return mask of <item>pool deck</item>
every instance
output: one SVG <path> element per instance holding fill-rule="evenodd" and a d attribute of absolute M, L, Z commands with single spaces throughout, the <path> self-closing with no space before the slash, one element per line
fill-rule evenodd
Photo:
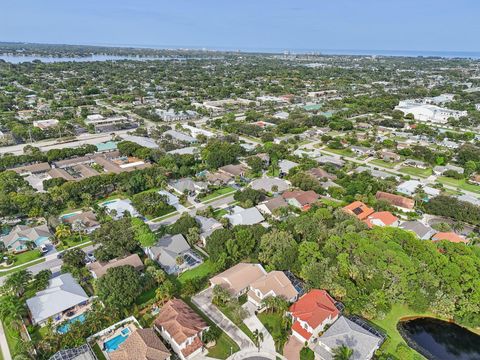
<path fill-rule="evenodd" d="M 104 347 L 104 343 L 114 338 L 119 335 L 123 336 L 122 333 L 125 329 L 129 329 L 130 331 L 129 336 L 128 334 L 127 339 L 133 332 L 137 330 L 137 327 L 135 323 L 131 322 L 119 327 L 116 329 L 108 332 L 97 339 L 96 342 L 99 346 L 106 358 L 109 359 L 108 353 L 105 349 Z"/>

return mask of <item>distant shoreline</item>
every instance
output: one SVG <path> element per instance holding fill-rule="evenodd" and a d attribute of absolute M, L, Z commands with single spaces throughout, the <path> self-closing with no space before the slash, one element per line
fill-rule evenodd
<path fill-rule="evenodd" d="M 296 49 L 264 48 L 253 48 L 216 46 L 212 47 L 206 46 L 159 45 L 117 44 L 60 44 L 17 42 L 0 41 L 0 46 L 9 44 L 30 46 L 56 46 L 60 47 L 65 46 L 80 47 L 119 48 L 124 49 L 128 48 L 140 50 L 161 50 L 184 51 L 226 52 L 251 53 L 278 55 L 303 55 L 356 56 L 376 56 L 399 57 L 422 57 L 452 59 L 456 58 L 469 59 L 480 59 L 480 51 L 461 51 L 411 50 L 385 50 L 363 49 L 308 49 L 300 48 Z"/>

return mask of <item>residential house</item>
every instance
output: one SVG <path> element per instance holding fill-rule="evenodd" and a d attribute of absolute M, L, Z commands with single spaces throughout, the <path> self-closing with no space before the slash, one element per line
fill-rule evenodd
<path fill-rule="evenodd" d="M 379 155 L 381 158 L 382 159 L 387 162 L 396 162 L 400 161 L 401 157 L 396 153 L 389 151 L 383 150 Z"/>
<path fill-rule="evenodd" d="M 235 177 L 225 172 L 218 171 L 214 173 L 208 173 L 206 177 L 209 184 L 220 186 L 221 185 L 226 185 L 233 182 Z"/>
<path fill-rule="evenodd" d="M 238 297 L 246 293 L 250 288 L 251 284 L 264 277 L 267 273 L 261 264 L 240 263 L 215 276 L 210 279 L 211 286 L 220 286 L 227 290 L 233 297 Z"/>
<path fill-rule="evenodd" d="M 43 162 L 41 163 L 37 163 L 29 165 L 12 168 L 8 169 L 15 172 L 20 175 L 42 174 L 48 172 L 51 168 L 48 162 Z"/>
<path fill-rule="evenodd" d="M 464 173 L 464 169 L 461 167 L 453 165 L 448 164 L 444 166 L 435 166 L 433 169 L 434 174 L 438 175 L 442 175 L 447 171 L 452 171 L 462 174 Z"/>
<path fill-rule="evenodd" d="M 380 201 L 384 201 L 397 208 L 401 210 L 413 210 L 414 208 L 415 202 L 413 199 L 407 198 L 403 196 L 389 193 L 380 191 L 379 190 L 376 194 L 376 199 Z"/>
<path fill-rule="evenodd" d="M 461 201 L 467 202 L 473 205 L 480 206 L 480 199 L 476 197 L 470 195 L 464 194 L 456 198 Z"/>
<path fill-rule="evenodd" d="M 319 167 L 315 168 L 313 168 L 307 171 L 307 175 L 308 174 L 313 177 L 320 181 L 322 181 L 325 179 L 331 180 L 334 181 L 337 179 L 337 176 L 329 173 L 323 169 Z"/>
<path fill-rule="evenodd" d="M 264 214 L 270 215 L 274 215 L 274 213 L 276 209 L 288 207 L 288 204 L 282 196 L 278 196 L 276 197 L 268 200 L 261 203 L 256 206 L 259 211 Z"/>
<path fill-rule="evenodd" d="M 243 164 L 239 164 L 233 165 L 235 164 L 229 164 L 231 165 L 226 165 L 219 168 L 219 172 L 226 174 L 234 178 L 237 177 L 244 177 L 249 169 L 248 165 Z"/>
<path fill-rule="evenodd" d="M 33 325 L 37 325 L 44 326 L 50 318 L 55 322 L 59 322 L 65 313 L 73 312 L 75 308 L 83 306 L 89 302 L 90 298 L 83 289 L 77 282 L 70 273 L 65 273 L 49 280 L 47 288 L 36 293 L 34 297 L 27 299 L 26 302 Z"/>
<path fill-rule="evenodd" d="M 426 169 L 430 166 L 424 162 L 418 160 L 412 159 L 408 159 L 403 162 L 403 165 L 411 167 L 413 167 L 421 169 Z"/>
<path fill-rule="evenodd" d="M 282 194 L 282 197 L 286 200 L 288 204 L 298 208 L 302 210 L 302 211 L 306 211 L 310 209 L 311 205 L 315 203 L 320 197 L 320 196 L 312 190 L 307 191 L 299 190 L 292 191 L 287 191 Z"/>
<path fill-rule="evenodd" d="M 183 178 L 183 179 L 176 180 L 169 183 L 169 186 L 174 189 L 177 193 L 181 194 L 185 194 L 186 193 L 192 196 L 201 191 L 207 189 L 207 184 L 203 182 L 194 181 L 191 179 L 187 178 Z"/>
<path fill-rule="evenodd" d="M 281 193 L 288 189 L 290 186 L 289 182 L 281 179 L 275 178 L 263 177 L 265 178 L 260 178 L 252 181 L 250 185 L 252 189 L 257 190 L 262 190 L 268 193 Z M 273 187 L 276 187 L 276 190 L 274 191 Z"/>
<path fill-rule="evenodd" d="M 424 191 L 428 199 L 429 198 L 434 197 L 439 195 L 441 191 L 437 189 L 430 187 L 431 186 L 426 186 L 421 182 L 417 180 L 409 180 L 400 184 L 396 187 L 397 192 L 404 194 L 408 196 L 412 196 L 416 193 L 419 188 Z"/>
<path fill-rule="evenodd" d="M 184 271 L 202 264 L 202 260 L 192 252 L 190 246 L 181 234 L 177 234 L 175 235 L 165 235 L 152 247 L 145 248 L 145 252 L 149 258 L 156 262 L 169 274 L 178 274 Z"/>
<path fill-rule="evenodd" d="M 288 313 L 292 320 L 292 333 L 302 344 L 316 338 L 320 332 L 324 331 L 325 327 L 335 322 L 340 315 L 340 311 L 336 308 L 334 299 L 324 290 L 313 289 L 298 300 L 290 307 Z"/>
<path fill-rule="evenodd" d="M 377 170 L 373 168 L 365 166 L 359 166 L 353 170 L 356 173 L 368 172 L 374 177 L 382 179 L 392 178 L 397 178 L 396 174 L 389 173 L 385 171 L 379 170 Z"/>
<path fill-rule="evenodd" d="M 453 232 L 438 232 L 432 236 L 432 241 L 436 242 L 439 241 L 444 240 L 455 243 L 463 243 L 467 244 L 468 240 L 461 236 Z"/>
<path fill-rule="evenodd" d="M 213 218 L 209 218 L 196 215 L 195 219 L 197 223 L 200 227 L 200 238 L 202 241 L 204 246 L 206 246 L 206 241 L 211 234 L 216 230 L 224 228 L 223 227 L 223 226 L 220 222 Z"/>
<path fill-rule="evenodd" d="M 60 217 L 62 223 L 67 224 L 71 226 L 72 230 L 82 232 L 90 233 L 97 229 L 100 225 L 93 211 L 89 210 L 90 211 L 81 212 L 70 214 L 65 215 Z"/>
<path fill-rule="evenodd" d="M 354 145 L 350 147 L 350 150 L 354 152 L 356 154 L 360 156 L 372 155 L 376 152 L 374 150 L 366 147 L 358 146 Z"/>
<path fill-rule="evenodd" d="M 270 296 L 283 298 L 289 302 L 293 302 L 297 300 L 299 293 L 285 274 L 281 271 L 272 271 L 250 284 L 250 288 L 247 294 L 248 301 L 255 305 L 259 309 L 263 307 L 263 300 Z"/>
<path fill-rule="evenodd" d="M 129 360 L 133 359 L 138 360 L 169 360 L 171 354 L 153 329 L 148 328 L 146 329 L 137 329 L 129 335 L 127 339 L 119 345 L 117 350 L 110 352 L 108 356 L 110 360 Z"/>
<path fill-rule="evenodd" d="M 280 171 L 280 175 L 287 175 L 291 169 L 292 169 L 298 166 L 299 164 L 295 162 L 289 160 L 283 159 L 284 160 L 280 160 L 278 164 Z"/>
<path fill-rule="evenodd" d="M 43 225 L 32 227 L 24 225 L 16 225 L 10 232 L 9 234 L 0 238 L 8 252 L 19 253 L 29 250 L 30 248 L 39 247 L 43 244 L 48 243 L 52 235 L 47 225 Z"/>
<path fill-rule="evenodd" d="M 115 200 L 111 200 L 98 204 L 103 207 L 106 208 L 106 212 L 116 220 L 122 218 L 127 212 L 133 217 L 137 217 L 141 215 L 137 211 L 133 206 L 131 200 L 127 199 L 116 199 Z"/>
<path fill-rule="evenodd" d="M 354 201 L 354 202 L 342 208 L 344 209 L 342 210 L 349 214 L 354 216 L 359 220 L 365 220 L 371 215 L 374 213 L 374 209 L 369 207 L 365 204 L 362 202 L 358 201 Z"/>
<path fill-rule="evenodd" d="M 231 211 L 231 213 L 223 216 L 225 218 L 227 218 L 232 226 L 241 225 L 252 225 L 260 223 L 265 220 L 261 214 L 256 207 L 253 207 L 245 209 L 236 205 Z"/>
<path fill-rule="evenodd" d="M 335 156 L 326 155 L 322 155 L 314 159 L 321 164 L 330 164 L 338 168 L 342 168 L 345 164 L 345 161 L 340 158 L 341 157 Z"/>
<path fill-rule="evenodd" d="M 144 270 L 144 266 L 142 261 L 138 254 L 133 254 L 120 258 L 116 258 L 111 260 L 107 262 L 96 261 L 92 263 L 87 264 L 87 268 L 91 273 L 93 278 L 97 279 L 101 277 L 106 274 L 109 269 L 118 267 L 123 266 L 132 266 L 135 270 L 140 271 Z"/>
<path fill-rule="evenodd" d="M 313 349 L 315 353 L 315 359 L 324 360 L 330 360 L 334 359 L 334 350 L 342 345 L 347 347 L 353 351 L 350 360 L 368 360 L 372 358 L 375 352 L 383 342 L 382 338 L 343 316 L 342 316 L 324 332 L 318 339 L 317 343 Z"/>
<path fill-rule="evenodd" d="M 431 238 L 434 233 L 435 235 L 435 230 L 433 229 L 429 226 L 424 224 L 419 221 L 407 221 L 400 224 L 399 227 L 405 230 L 411 231 L 415 233 L 417 237 L 423 240 L 426 240 Z"/>
<path fill-rule="evenodd" d="M 373 226 L 390 226 L 397 227 L 399 224 L 399 219 L 391 213 L 388 211 L 383 211 L 379 212 L 375 212 L 367 217 L 364 221 L 367 225 L 369 228 L 373 228 Z"/>
<path fill-rule="evenodd" d="M 33 121 L 33 126 L 38 128 L 42 130 L 45 130 L 55 127 L 59 124 L 59 120 L 55 119 L 48 119 L 46 120 L 39 120 Z"/>
<path fill-rule="evenodd" d="M 173 351 L 183 360 L 190 359 L 200 354 L 204 346 L 202 340 L 202 333 L 208 329 L 207 323 L 182 300 L 174 298 L 166 303 L 161 309 L 154 323 L 155 330 L 161 335 L 163 339 L 169 343 Z"/>
<path fill-rule="evenodd" d="M 197 142 L 197 139 L 193 137 L 182 132 L 181 132 L 174 130 L 168 130 L 163 133 L 163 137 L 170 138 L 182 143 L 187 143 L 192 144 Z"/>

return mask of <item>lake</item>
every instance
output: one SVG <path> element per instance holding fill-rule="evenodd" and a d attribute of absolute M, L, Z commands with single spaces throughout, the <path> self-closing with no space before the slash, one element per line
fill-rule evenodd
<path fill-rule="evenodd" d="M 400 331 L 409 345 L 416 349 L 425 356 L 429 360 L 480 360 L 480 336 L 461 327 L 455 324 L 432 318 L 418 318 L 411 320 L 401 321 L 398 325 Z"/>

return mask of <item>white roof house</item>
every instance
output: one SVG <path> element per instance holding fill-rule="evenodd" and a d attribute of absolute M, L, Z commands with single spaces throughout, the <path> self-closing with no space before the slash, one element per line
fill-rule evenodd
<path fill-rule="evenodd" d="M 193 137 L 197 137 L 199 135 L 203 135 L 207 137 L 207 138 L 214 137 L 215 135 L 213 132 L 209 131 L 203 129 L 188 125 L 182 125 L 184 129 L 189 130 L 190 132 Z"/>
<path fill-rule="evenodd" d="M 155 148 L 159 148 L 159 145 L 153 139 L 146 137 L 130 135 L 123 135 L 121 136 L 124 140 L 133 142 L 141 146 L 154 149 Z"/>
<path fill-rule="evenodd" d="M 290 170 L 291 169 L 299 165 L 298 163 L 288 160 L 280 160 L 278 164 L 279 167 L 281 172 L 285 174 L 287 174 Z"/>
<path fill-rule="evenodd" d="M 128 211 L 132 217 L 136 217 L 140 215 L 136 209 L 132 205 L 131 200 L 125 199 L 117 199 L 115 200 L 107 201 L 99 205 L 106 208 L 108 213 L 111 214 L 113 210 L 116 213 L 114 217 L 116 219 L 122 218 L 124 215 L 124 213 Z"/>
<path fill-rule="evenodd" d="M 228 219 L 230 223 L 234 226 L 239 225 L 252 225 L 260 223 L 264 221 L 264 218 L 258 210 L 257 208 L 253 207 L 252 208 L 244 209 L 236 205 L 233 209 L 231 214 L 227 214 L 223 216 Z"/>
<path fill-rule="evenodd" d="M 37 295 L 25 301 L 30 312 L 33 324 L 40 324 L 52 317 L 89 300 L 89 297 L 83 289 L 69 273 L 67 273 L 51 279 L 46 289 L 35 294 Z"/>
<path fill-rule="evenodd" d="M 57 126 L 59 122 L 59 120 L 55 119 L 48 119 L 46 120 L 39 120 L 33 121 L 33 126 L 39 128 L 43 130 L 48 128 Z"/>
<path fill-rule="evenodd" d="M 417 187 L 421 187 L 424 192 L 430 197 L 434 197 L 440 195 L 441 191 L 437 189 L 433 188 L 429 186 L 426 186 L 421 182 L 417 180 L 409 180 L 402 183 L 397 186 L 397 192 L 404 194 L 408 196 L 412 196 L 416 191 Z"/>

